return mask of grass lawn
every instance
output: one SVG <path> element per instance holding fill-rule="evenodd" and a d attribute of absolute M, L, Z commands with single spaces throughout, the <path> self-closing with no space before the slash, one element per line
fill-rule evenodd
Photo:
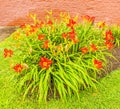
<path fill-rule="evenodd" d="M 20 94 L 17 93 L 15 88 L 14 87 L 14 82 L 9 71 L 7 63 L 8 64 L 9 64 L 6 59 L 3 58 L 3 51 L 4 47 L 7 47 L 7 41 L 5 41 L 0 43 L 0 88 L 0 109 L 120 109 L 120 69 L 118 69 L 112 72 L 108 75 L 100 80 L 100 84 L 97 84 L 97 91 L 93 90 L 94 89 L 89 89 L 82 91 L 81 91 L 79 101 L 74 95 L 72 98 L 68 98 L 68 99 L 67 103 L 64 103 L 59 100 L 51 100 L 45 105 L 38 105 L 36 100 L 30 99 L 26 99 L 24 102 L 22 99 L 20 95 Z"/>

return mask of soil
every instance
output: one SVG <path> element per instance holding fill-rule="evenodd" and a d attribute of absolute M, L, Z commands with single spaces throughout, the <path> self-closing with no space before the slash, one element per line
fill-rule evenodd
<path fill-rule="evenodd" d="M 6 38 L 18 28 L 14 26 L 8 26 L 4 27 L 6 26 L 1 26 L 0 29 L 0 42 L 4 40 Z"/>
<path fill-rule="evenodd" d="M 114 56 L 117 60 L 114 60 L 113 58 L 109 58 L 108 56 L 109 63 L 108 64 L 107 73 L 108 73 L 119 68 L 120 68 L 120 48 L 115 48 L 110 51 Z M 6 38 L 10 36 L 10 34 L 14 32 L 18 27 L 12 26 L 9 26 L 5 27 L 0 27 L 0 42 L 4 40 Z"/>
<path fill-rule="evenodd" d="M 109 70 L 112 71 L 117 69 L 120 68 L 120 48 L 115 48 L 110 51 L 117 60 L 113 59 L 114 58 L 109 58 L 108 56 L 108 58 L 110 62 L 108 66 L 109 66 Z M 110 68 L 110 66 L 111 66 L 111 67 Z"/>

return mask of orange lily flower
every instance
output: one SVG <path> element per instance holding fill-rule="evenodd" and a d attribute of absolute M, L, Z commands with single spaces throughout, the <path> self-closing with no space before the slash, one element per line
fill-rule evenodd
<path fill-rule="evenodd" d="M 4 51 L 4 58 L 8 57 L 12 57 L 13 53 L 13 51 L 11 50 L 9 50 L 5 48 Z"/>
<path fill-rule="evenodd" d="M 96 59 L 95 58 L 94 63 L 95 67 L 99 69 L 103 68 L 102 67 L 102 62 Z"/>
<path fill-rule="evenodd" d="M 109 50 L 113 48 L 114 44 L 112 42 L 108 41 L 106 41 L 105 44 L 108 49 Z"/>
<path fill-rule="evenodd" d="M 23 69 L 23 66 L 20 64 L 16 64 L 13 68 L 16 72 L 20 73 Z"/>
<path fill-rule="evenodd" d="M 99 28 L 103 28 L 105 26 L 105 22 L 103 21 L 99 22 L 98 21 L 97 25 Z"/>
<path fill-rule="evenodd" d="M 87 15 L 83 16 L 81 16 L 83 21 L 87 22 L 92 23 L 94 22 L 95 18 L 94 16 L 91 17 Z"/>
<path fill-rule="evenodd" d="M 66 33 L 62 33 L 62 37 L 65 38 L 67 38 L 68 34 Z"/>
<path fill-rule="evenodd" d="M 69 19 L 69 23 L 67 25 L 68 27 L 73 28 L 73 27 L 76 23 L 73 19 Z"/>
<path fill-rule="evenodd" d="M 40 60 L 39 65 L 43 68 L 48 69 L 52 63 L 52 60 L 47 59 L 49 58 L 41 57 Z"/>
<path fill-rule="evenodd" d="M 45 34 L 42 34 L 38 35 L 38 40 L 43 40 L 45 38 Z"/>
<path fill-rule="evenodd" d="M 93 44 L 89 45 L 91 46 L 91 49 L 94 53 L 94 51 L 98 50 L 96 46 Z"/>
<path fill-rule="evenodd" d="M 48 47 L 49 41 L 50 40 L 45 40 L 44 45 L 42 47 L 46 49 L 48 49 L 49 45 Z"/>
<path fill-rule="evenodd" d="M 50 19 L 47 23 L 47 24 L 52 25 L 53 23 Z"/>
<path fill-rule="evenodd" d="M 110 30 L 108 31 L 106 31 L 106 38 L 107 42 L 109 40 L 114 40 L 114 38 L 112 34 L 112 31 Z"/>
<path fill-rule="evenodd" d="M 84 47 L 80 49 L 82 52 L 82 54 L 86 54 L 88 52 L 88 48 L 86 47 Z"/>

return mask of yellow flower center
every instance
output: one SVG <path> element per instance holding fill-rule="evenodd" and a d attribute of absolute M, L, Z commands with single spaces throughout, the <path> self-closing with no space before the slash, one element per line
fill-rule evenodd
<path fill-rule="evenodd" d="M 20 67 L 19 66 L 17 70 L 20 71 L 23 69 Z"/>
<path fill-rule="evenodd" d="M 47 62 L 43 62 L 43 66 L 47 66 Z"/>
<path fill-rule="evenodd" d="M 12 55 L 8 52 L 7 55 L 9 57 Z"/>

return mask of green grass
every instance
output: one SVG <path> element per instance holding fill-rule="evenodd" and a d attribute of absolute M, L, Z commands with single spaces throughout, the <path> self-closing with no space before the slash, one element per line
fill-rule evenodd
<path fill-rule="evenodd" d="M 81 91 L 79 101 L 74 95 L 72 98 L 68 98 L 68 101 L 65 103 L 59 100 L 53 100 L 55 99 L 50 100 L 47 104 L 37 104 L 37 101 L 32 99 L 26 99 L 24 102 L 22 99 L 19 93 L 18 94 L 16 90 L 14 87 L 14 82 L 16 81 L 13 81 L 10 73 L 8 67 L 9 64 L 7 60 L 3 59 L 3 55 L 2 52 L 5 46 L 6 48 L 7 46 L 7 41 L 3 41 L 5 42 L 0 43 L 0 109 L 120 109 L 120 69 L 116 70 L 112 72 L 108 75 L 100 80 L 100 84 L 97 84 L 97 91 L 93 90 L 94 89 L 89 89 L 82 91 Z M 8 38 L 7 40 L 9 40 Z"/>

